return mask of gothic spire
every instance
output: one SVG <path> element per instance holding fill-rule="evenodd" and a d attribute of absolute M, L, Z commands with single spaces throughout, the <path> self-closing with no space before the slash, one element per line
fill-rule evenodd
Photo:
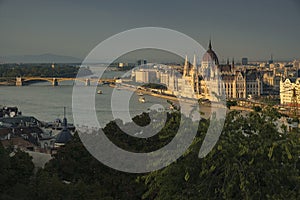
<path fill-rule="evenodd" d="M 209 41 L 209 50 L 212 50 L 211 39 Z"/>
<path fill-rule="evenodd" d="M 183 76 L 187 76 L 188 74 L 188 59 L 186 54 L 184 67 Z"/>
<path fill-rule="evenodd" d="M 194 70 L 197 68 L 196 59 L 196 55 L 194 54 L 193 64 Z"/>
<path fill-rule="evenodd" d="M 66 113 L 66 107 L 64 107 L 64 113 L 63 124 L 63 128 L 66 129 L 67 128 L 67 124 Z"/>
<path fill-rule="evenodd" d="M 187 66 L 188 64 L 188 59 L 186 54 L 185 58 L 185 62 L 184 66 Z"/>

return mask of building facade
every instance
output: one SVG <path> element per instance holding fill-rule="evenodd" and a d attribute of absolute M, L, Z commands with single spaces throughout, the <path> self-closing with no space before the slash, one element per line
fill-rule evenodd
<path fill-rule="evenodd" d="M 217 93 L 219 95 L 225 94 L 227 99 L 243 99 L 251 97 L 259 97 L 263 92 L 262 76 L 261 76 L 260 72 L 254 69 L 236 69 L 234 61 L 230 64 L 228 59 L 226 64 L 219 64 L 218 58 L 216 54 L 212 49 L 211 41 L 209 44 L 209 48 L 203 57 L 201 65 L 202 78 L 201 83 L 201 94 L 206 98 L 211 99 L 211 92 Z"/>
<path fill-rule="evenodd" d="M 299 96 L 300 88 L 300 78 L 286 78 L 284 81 L 283 77 L 280 82 L 280 103 L 283 105 L 289 105 L 293 103 L 293 97 L 298 103 L 299 105 L 300 99 L 300 94 Z"/>
<path fill-rule="evenodd" d="M 258 97 L 262 95 L 263 91 L 263 81 L 261 73 L 255 69 L 249 69 L 245 68 L 237 69 L 235 66 L 234 59 L 230 64 L 228 59 L 226 64 L 220 64 L 217 54 L 213 51 L 211 41 L 209 43 L 208 49 L 201 59 L 201 63 L 197 65 L 197 60 L 195 54 L 192 62 L 189 62 L 188 57 L 186 56 L 182 72 L 182 76 L 176 69 L 140 69 L 133 72 L 132 74 L 135 78 L 135 82 L 140 82 L 147 83 L 151 82 L 160 83 L 164 85 L 168 88 L 167 93 L 177 96 L 192 98 L 202 98 L 214 100 L 220 96 L 226 96 L 227 99 L 245 99 L 251 97 Z"/>

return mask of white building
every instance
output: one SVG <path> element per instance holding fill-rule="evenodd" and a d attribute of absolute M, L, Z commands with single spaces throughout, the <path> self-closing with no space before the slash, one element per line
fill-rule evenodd
<path fill-rule="evenodd" d="M 293 92 L 295 92 L 296 97 L 298 104 L 300 101 L 300 94 L 299 96 L 300 90 L 300 78 L 288 78 L 284 80 L 282 79 L 280 82 L 280 103 L 284 105 L 288 105 L 292 103 Z"/>
<path fill-rule="evenodd" d="M 156 70 L 152 69 L 141 69 L 133 72 L 135 77 L 135 81 L 141 83 L 158 83 L 159 81 L 160 76 L 160 72 Z"/>
<path fill-rule="evenodd" d="M 196 58 L 195 54 L 192 65 L 186 56 L 182 76 L 177 73 L 175 69 L 165 70 L 167 69 L 140 69 L 133 72 L 132 76 L 135 76 L 135 81 L 145 83 L 161 83 L 168 87 L 168 93 L 173 95 L 191 98 L 205 98 L 213 100 L 224 95 L 229 99 L 235 99 L 237 98 L 244 99 L 249 96 L 254 97 L 258 97 L 263 93 L 262 74 L 256 69 L 245 69 L 245 68 L 238 70 L 235 66 L 233 60 L 231 65 L 228 60 L 226 64 L 219 64 L 218 58 L 216 54 L 212 49 L 211 41 L 209 44 L 209 48 L 203 56 L 201 63 L 201 66 L 197 66 Z"/>

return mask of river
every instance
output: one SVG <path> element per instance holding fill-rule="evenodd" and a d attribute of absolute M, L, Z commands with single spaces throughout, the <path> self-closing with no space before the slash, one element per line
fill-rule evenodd
<path fill-rule="evenodd" d="M 65 81 L 59 83 L 59 86 L 53 86 L 48 82 L 40 82 L 24 86 L 0 86 L 0 106 L 17 106 L 24 116 L 33 116 L 42 121 L 54 121 L 55 119 L 63 117 L 63 107 L 66 107 L 66 115 L 69 122 L 73 123 L 72 106 L 72 99 L 73 81 Z M 99 123 L 103 126 L 113 119 L 111 108 L 111 93 L 116 89 L 108 86 L 103 86 L 99 87 L 103 92 L 103 94 L 95 94 L 95 108 Z M 133 117 L 138 114 L 145 112 L 154 105 L 159 104 L 167 110 L 170 106 L 166 99 L 145 95 L 146 103 L 139 103 L 139 95 L 133 94 L 130 99 L 129 106 L 130 116 Z M 111 78 L 117 76 L 122 75 L 122 72 L 107 72 L 104 78 Z M 123 99 L 118 99 L 117 103 L 121 104 L 127 102 Z M 117 112 L 124 112 L 120 110 Z"/>

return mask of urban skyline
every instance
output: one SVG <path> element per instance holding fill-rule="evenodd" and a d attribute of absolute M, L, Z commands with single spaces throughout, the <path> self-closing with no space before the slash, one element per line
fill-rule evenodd
<path fill-rule="evenodd" d="M 229 0 L 206 1 L 202 0 L 152 0 L 148 1 L 134 0 L 125 1 L 117 0 L 71 0 L 0 0 L 0 24 L 1 28 L 0 47 L 0 199 L 38 200 L 45 199 L 128 199 L 133 200 L 192 199 L 299 199 L 300 191 L 300 4 L 297 0 L 255 0 L 251 1 Z"/>

